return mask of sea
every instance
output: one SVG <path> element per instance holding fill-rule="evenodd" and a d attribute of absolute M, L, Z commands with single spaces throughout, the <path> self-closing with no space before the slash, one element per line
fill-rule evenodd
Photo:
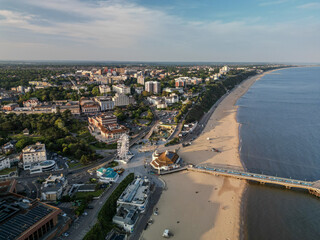
<path fill-rule="evenodd" d="M 320 67 L 303 67 L 299 68 L 290 68 L 278 70 L 264 76 L 252 85 L 250 89 L 237 101 L 238 109 L 237 119 L 240 124 L 240 152 L 241 160 L 248 171 L 267 174 L 301 180 L 314 181 L 320 180 Z M 256 240 L 292 240 L 315 240 L 320 239 L 320 199 L 302 190 L 291 190 L 274 186 L 249 183 L 243 198 L 242 220 L 243 224 L 241 234 L 243 239 Z"/>

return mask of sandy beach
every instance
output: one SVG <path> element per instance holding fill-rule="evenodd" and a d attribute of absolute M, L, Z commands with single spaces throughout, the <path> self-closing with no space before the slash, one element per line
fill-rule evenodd
<path fill-rule="evenodd" d="M 230 178 L 218 177 L 201 173 L 191 172 L 182 172 L 161 177 L 166 183 L 167 189 L 163 193 L 157 206 L 159 210 L 159 215 L 153 217 L 154 223 L 148 229 L 144 231 L 141 238 L 146 240 L 163 239 L 162 234 L 164 230 L 168 228 L 174 235 L 173 239 L 201 239 L 205 240 L 214 239 L 220 240 L 225 239 L 239 239 L 240 221 L 240 211 L 242 195 L 246 185 L 245 181 Z M 239 124 L 236 120 L 237 106 L 235 106 L 236 102 L 249 88 L 252 84 L 264 75 L 259 75 L 249 78 L 233 90 L 218 106 L 210 118 L 203 132 L 189 147 L 182 148 L 177 152 L 185 162 L 195 164 L 217 164 L 234 166 L 238 168 L 242 168 L 239 153 Z M 212 152 L 212 147 L 220 150 L 220 153 Z"/>

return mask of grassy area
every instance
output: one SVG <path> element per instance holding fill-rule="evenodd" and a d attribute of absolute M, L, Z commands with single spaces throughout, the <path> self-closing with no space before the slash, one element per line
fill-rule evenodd
<path fill-rule="evenodd" d="M 93 197 L 98 197 L 103 193 L 105 189 L 100 189 L 94 192 L 77 192 L 75 196 L 76 199 L 82 199 L 90 196 L 91 195 Z"/>
<path fill-rule="evenodd" d="M 28 135 L 20 134 L 17 134 L 9 136 L 13 139 L 17 140 L 17 141 L 22 139 L 25 138 L 29 138 L 35 141 L 43 141 L 44 139 L 44 137 L 36 135 Z"/>
<path fill-rule="evenodd" d="M 13 168 L 7 168 L 0 171 L 0 175 L 6 175 L 17 170 L 17 168 L 15 167 L 11 167 Z"/>
<path fill-rule="evenodd" d="M 74 163 L 68 162 L 69 168 L 79 168 L 83 166 L 80 162 L 72 162 Z"/>

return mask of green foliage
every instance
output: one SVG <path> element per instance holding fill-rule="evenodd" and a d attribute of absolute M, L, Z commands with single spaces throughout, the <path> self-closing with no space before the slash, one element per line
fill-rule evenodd
<path fill-rule="evenodd" d="M 62 100 L 69 99 L 74 100 L 78 100 L 81 98 L 80 97 L 75 90 L 69 89 L 67 90 L 62 87 L 48 87 L 50 88 L 38 89 L 34 91 L 31 91 L 23 95 L 20 95 L 19 102 L 20 103 L 29 99 L 33 97 L 35 97 L 40 101 L 49 101 Z"/>
<path fill-rule="evenodd" d="M 87 124 L 76 119 L 67 111 L 66 111 L 61 114 L 32 114 L 28 115 L 24 114 L 8 114 L 0 113 L 0 131 L 5 139 L 7 139 L 11 137 L 18 140 L 16 147 L 19 152 L 27 145 L 40 141 L 46 144 L 46 148 L 49 150 L 62 153 L 63 155 L 78 159 L 83 158 L 83 162 L 87 163 L 97 159 L 98 157 L 89 146 L 89 142 L 91 142 L 92 138 L 86 126 Z M 11 134 L 20 133 L 27 127 L 32 135 L 28 136 L 18 135 L 9 135 Z M 70 132 L 81 133 L 80 135 L 73 134 Z"/>
<path fill-rule="evenodd" d="M 188 123 L 196 121 L 199 121 L 206 111 L 207 113 L 212 106 L 212 105 L 226 93 L 226 90 L 230 90 L 232 89 L 238 84 L 249 77 L 254 75 L 257 73 L 254 71 L 250 72 L 239 73 L 238 75 L 228 77 L 221 82 L 210 84 L 206 86 L 206 90 L 199 97 L 197 102 L 189 112 L 185 120 Z"/>
<path fill-rule="evenodd" d="M 93 199 L 93 197 L 98 197 L 103 193 L 105 189 L 99 189 L 93 192 L 77 192 L 75 196 L 76 199 Z"/>
<path fill-rule="evenodd" d="M 117 200 L 125 189 L 134 179 L 134 174 L 130 173 L 119 185 L 110 196 L 101 209 L 98 215 L 98 221 L 89 232 L 85 235 L 84 240 L 104 240 L 107 234 L 113 229 L 114 225 L 112 222 L 112 218 L 116 213 L 117 204 Z"/>
<path fill-rule="evenodd" d="M 35 66 L 35 67 L 26 66 L 28 67 L 21 66 L 19 65 L 18 67 L 6 66 L 0 68 L 0 88 L 4 88 L 8 90 L 13 87 L 22 86 L 27 86 L 29 85 L 29 81 L 41 81 L 43 77 L 44 78 L 47 78 L 50 83 L 50 79 L 52 75 L 53 76 L 70 71 L 70 69 L 63 67 L 62 69 L 60 68 L 55 67 L 55 69 L 51 68 L 51 69 Z"/>
<path fill-rule="evenodd" d="M 151 110 L 148 110 L 148 115 L 147 113 L 146 119 L 151 120 L 153 120 L 154 116 Z"/>
<path fill-rule="evenodd" d="M 165 144 L 165 146 L 174 145 L 179 143 L 179 138 L 177 137 L 173 138 L 172 140 Z"/>
<path fill-rule="evenodd" d="M 117 107 L 116 109 L 115 107 L 114 115 L 119 119 L 117 120 L 122 121 L 126 119 L 126 116 L 124 112 L 121 108 Z"/>

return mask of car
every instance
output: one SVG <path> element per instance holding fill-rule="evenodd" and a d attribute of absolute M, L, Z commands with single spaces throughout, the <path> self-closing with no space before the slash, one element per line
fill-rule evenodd
<path fill-rule="evenodd" d="M 86 216 L 89 214 L 87 212 L 83 212 L 83 215 Z"/>
<path fill-rule="evenodd" d="M 64 235 L 62 236 L 68 237 L 69 235 L 70 234 L 66 232 L 62 234 Z"/>

